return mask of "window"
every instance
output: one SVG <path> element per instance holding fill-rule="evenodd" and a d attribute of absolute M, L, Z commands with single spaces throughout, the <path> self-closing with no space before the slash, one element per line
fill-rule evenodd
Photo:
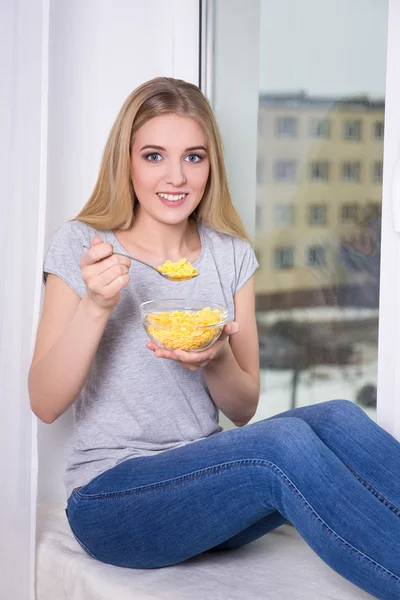
<path fill-rule="evenodd" d="M 322 119 L 312 118 L 309 123 L 309 133 L 311 137 L 315 138 L 324 139 L 328 139 L 330 136 L 330 123 L 329 119 Z"/>
<path fill-rule="evenodd" d="M 294 262 L 294 247 L 282 247 L 275 249 L 274 255 L 274 265 L 276 269 L 289 269 L 293 268 Z"/>
<path fill-rule="evenodd" d="M 309 208 L 309 225 L 327 225 L 327 205 L 311 205 Z"/>
<path fill-rule="evenodd" d="M 296 138 L 297 134 L 297 118 L 293 117 L 277 117 L 275 121 L 275 132 L 277 137 L 284 138 Z"/>
<path fill-rule="evenodd" d="M 316 161 L 311 163 L 310 168 L 310 176 L 312 181 L 328 181 L 329 177 L 329 163 L 327 162 Z"/>
<path fill-rule="evenodd" d="M 264 133 L 264 121 L 263 116 L 262 116 L 259 111 L 258 116 L 258 133 L 261 137 Z"/>
<path fill-rule="evenodd" d="M 381 161 L 375 161 L 373 165 L 373 181 L 376 183 L 382 183 L 383 175 L 383 162 Z"/>
<path fill-rule="evenodd" d="M 358 220 L 360 208 L 357 204 L 344 204 L 341 208 L 341 213 L 340 218 L 342 223 L 358 223 Z"/>
<path fill-rule="evenodd" d="M 377 140 L 383 140 L 384 138 L 384 122 L 382 121 L 376 121 L 373 126 L 374 130 L 374 138 Z"/>
<path fill-rule="evenodd" d="M 277 161 L 275 164 L 275 180 L 278 182 L 295 182 L 296 178 L 296 165 L 295 161 Z"/>
<path fill-rule="evenodd" d="M 275 212 L 274 219 L 275 225 L 280 226 L 289 226 L 294 224 L 294 205 L 287 205 L 284 204 L 280 205 L 275 205 Z"/>
<path fill-rule="evenodd" d="M 344 162 L 342 166 L 342 180 L 348 182 L 360 182 L 360 162 Z"/>
<path fill-rule="evenodd" d="M 260 185 L 264 183 L 264 166 L 263 161 L 259 158 L 257 158 L 256 173 L 257 184 Z"/>
<path fill-rule="evenodd" d="M 345 140 L 354 140 L 361 141 L 361 120 L 345 120 L 343 124 L 343 136 Z"/>
<path fill-rule="evenodd" d="M 256 230 L 260 230 L 262 227 L 262 206 L 258 204 L 256 204 L 256 213 L 255 217 L 256 221 L 255 222 L 256 226 Z"/>
<path fill-rule="evenodd" d="M 320 245 L 316 245 L 308 248 L 307 253 L 307 265 L 312 267 L 317 266 L 323 266 L 326 264 L 325 253 L 325 248 Z"/>

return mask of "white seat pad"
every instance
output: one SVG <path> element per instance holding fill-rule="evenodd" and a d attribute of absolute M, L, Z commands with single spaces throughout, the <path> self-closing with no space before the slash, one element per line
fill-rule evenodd
<path fill-rule="evenodd" d="M 74 538 L 67 522 L 63 506 L 40 506 L 38 513 L 36 600 L 189 600 L 285 600 L 289 598 L 296 600 L 366 600 L 372 597 L 344 579 L 327 566 L 308 546 L 293 527 L 284 525 L 256 541 L 235 550 L 206 553 L 171 567 L 147 570 L 127 569 L 104 564 L 88 556 Z"/>

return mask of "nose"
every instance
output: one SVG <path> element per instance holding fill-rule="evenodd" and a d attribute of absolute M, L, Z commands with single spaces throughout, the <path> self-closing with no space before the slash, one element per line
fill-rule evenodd
<path fill-rule="evenodd" d="M 167 176 L 167 183 L 173 186 L 177 187 L 182 185 L 186 183 L 187 179 L 184 170 L 184 166 L 181 160 L 177 161 L 171 161 L 169 165 L 169 170 Z"/>

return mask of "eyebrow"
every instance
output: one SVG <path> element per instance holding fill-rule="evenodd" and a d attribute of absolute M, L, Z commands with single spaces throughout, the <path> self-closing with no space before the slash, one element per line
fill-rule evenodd
<path fill-rule="evenodd" d="M 146 149 L 155 149 L 160 150 L 166 152 L 166 148 L 156 145 L 146 145 L 141 148 L 140 152 Z M 187 148 L 183 151 L 185 152 L 199 150 L 203 150 L 207 153 L 207 149 L 203 146 L 199 145 L 201 146 L 196 146 Z"/>

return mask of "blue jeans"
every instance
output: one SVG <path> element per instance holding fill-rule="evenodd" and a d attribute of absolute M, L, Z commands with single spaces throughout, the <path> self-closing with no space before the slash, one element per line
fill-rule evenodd
<path fill-rule="evenodd" d="M 99 475 L 82 488 L 75 488 L 68 501 L 67 514 L 72 531 L 79 542 L 90 555 L 103 562 L 124 567 L 147 569 L 173 565 L 206 551 L 237 548 L 262 536 L 289 520 L 313 550 L 338 573 L 375 597 L 384 600 L 400 600 L 400 443 L 376 424 L 354 403 L 344 400 L 334 400 L 319 404 L 295 409 L 243 427 L 222 432 L 179 448 L 159 453 L 154 456 L 129 459 Z"/>

